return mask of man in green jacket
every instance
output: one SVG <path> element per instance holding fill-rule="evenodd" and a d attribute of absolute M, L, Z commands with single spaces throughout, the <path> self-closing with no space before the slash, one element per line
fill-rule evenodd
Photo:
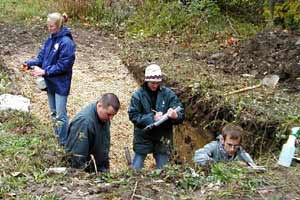
<path fill-rule="evenodd" d="M 110 139 L 110 122 L 114 116 L 118 111 L 120 107 L 120 103 L 118 98 L 115 94 L 111 93 L 106 93 L 96 102 L 89 105 L 79 112 L 74 118 L 71 122 L 68 128 L 68 137 L 67 142 L 65 146 L 66 151 L 70 154 L 69 160 L 71 167 L 83 169 L 87 171 L 109 171 L 109 161 Z M 96 164 L 97 169 L 94 168 Z"/>
<path fill-rule="evenodd" d="M 206 145 L 202 148 L 196 151 L 194 156 L 194 160 L 199 166 L 203 166 L 207 164 L 214 163 L 221 161 L 231 161 L 236 160 L 244 162 L 251 166 L 255 166 L 254 162 L 251 157 L 241 146 L 243 130 L 240 126 L 238 126 L 231 124 L 227 124 L 222 130 L 222 135 L 219 136 L 217 141 L 213 141 Z"/>
<path fill-rule="evenodd" d="M 134 169 L 139 170 L 143 168 L 145 159 L 148 154 L 152 153 L 156 161 L 156 167 L 161 168 L 169 161 L 169 150 L 173 143 L 173 125 L 181 123 L 184 119 L 184 110 L 177 111 L 175 110 L 178 106 L 183 107 L 175 93 L 170 89 L 160 84 L 162 80 L 162 75 L 160 67 L 156 64 L 152 64 L 147 67 L 145 71 L 145 83 L 133 94 L 128 111 L 129 118 L 134 125 L 134 139 L 133 144 L 134 156 L 132 165 Z M 153 123 L 161 120 L 164 114 L 168 116 L 167 120 L 158 126 L 150 130 L 144 130 L 144 128 Z"/>

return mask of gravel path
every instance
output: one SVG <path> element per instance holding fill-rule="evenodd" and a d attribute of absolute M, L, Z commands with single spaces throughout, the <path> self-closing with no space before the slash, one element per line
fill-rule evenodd
<path fill-rule="evenodd" d="M 115 93 L 119 98 L 121 102 L 121 108 L 119 112 L 113 119 L 111 129 L 111 150 L 110 154 L 111 160 L 111 171 L 114 172 L 127 168 L 124 152 L 124 147 L 127 146 L 132 150 L 132 137 L 133 127 L 128 118 L 127 111 L 128 106 L 132 93 L 136 90 L 138 86 L 136 82 L 125 66 L 121 62 L 118 53 L 120 49 L 117 39 L 112 36 L 103 36 L 100 32 L 89 30 L 74 29 L 72 33 L 77 46 L 76 61 L 74 67 L 72 83 L 71 89 L 71 93 L 68 99 L 68 113 L 71 118 L 86 105 L 94 101 L 104 93 L 109 92 Z M 19 90 L 31 99 L 31 108 L 32 112 L 43 120 L 49 121 L 49 110 L 47 102 L 47 97 L 45 93 L 40 91 L 35 87 L 34 78 L 27 74 L 22 74 L 18 69 L 21 63 L 27 59 L 35 56 L 39 50 L 41 43 L 35 38 L 39 36 L 33 36 L 31 30 L 26 32 L 19 31 L 25 41 L 20 45 L 13 46 L 11 51 L 5 58 L 6 63 L 15 70 L 19 81 L 23 81 L 23 86 Z M 46 134 L 52 134 L 52 130 L 45 130 Z M 17 35 L 12 40 L 17 40 L 21 37 Z M 22 45 L 22 49 L 17 47 Z M 147 166 L 149 166 L 149 161 L 147 161 Z"/>

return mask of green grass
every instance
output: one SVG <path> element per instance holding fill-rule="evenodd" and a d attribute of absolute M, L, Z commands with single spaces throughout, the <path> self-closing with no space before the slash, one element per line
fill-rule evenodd
<path fill-rule="evenodd" d="M 3 197 L 4 197 L 9 193 L 13 193 L 20 192 L 25 185 L 28 180 L 26 177 L 15 177 L 7 175 L 8 176 L 2 177 L 0 177 L 0 198 Z"/>
<path fill-rule="evenodd" d="M 6 93 L 8 92 L 10 87 L 11 87 L 11 81 L 9 77 L 6 73 L 0 71 L 0 94 L 2 93 Z M 3 67 L 1 66 L 0 66 L 1 68 Z"/>
<path fill-rule="evenodd" d="M 258 31 L 262 29 L 262 26 L 246 22 L 242 20 L 225 15 L 217 11 L 205 12 L 201 12 L 197 10 L 191 10 L 181 5 L 179 2 L 175 1 L 163 3 L 156 1 L 146 1 L 141 7 L 137 8 L 136 12 L 132 14 L 126 22 L 126 34 L 131 37 L 142 40 L 151 37 L 156 37 L 167 36 L 171 37 L 186 47 L 197 47 L 202 46 L 199 44 L 207 43 L 211 45 L 208 45 L 211 50 L 215 50 L 218 48 L 219 44 L 224 42 L 224 40 L 231 36 L 242 39 L 254 34 Z"/>
<path fill-rule="evenodd" d="M 46 16 L 49 11 L 48 7 L 49 9 L 51 4 L 51 2 L 50 1 L 47 5 L 44 1 L 34 0 L 1 0 L 0 3 L 0 10 L 1 8 L 0 17 L 1 21 L 12 22 L 27 20 L 35 18 L 39 18 L 42 16 Z"/>
<path fill-rule="evenodd" d="M 132 38 L 142 39 L 154 37 L 162 37 L 166 36 L 171 37 L 184 46 L 191 47 L 199 47 L 202 42 L 210 43 L 209 48 L 213 50 L 217 49 L 219 43 L 221 43 L 230 36 L 234 36 L 240 39 L 243 39 L 250 35 L 254 34 L 261 29 L 260 25 L 245 22 L 239 19 L 224 15 L 218 10 L 210 10 L 203 12 L 189 7 L 185 7 L 177 1 L 164 2 L 158 1 L 145 1 L 143 5 L 135 6 L 130 3 L 120 2 L 112 7 L 106 7 L 103 0 L 79 2 L 70 0 L 61 2 L 37 0 L 1 0 L 0 5 L 1 12 L 0 17 L 1 21 L 12 22 L 28 21 L 33 23 L 39 21 L 49 13 L 54 11 L 65 12 L 75 21 L 88 22 L 88 24 L 102 27 L 108 29 L 123 32 L 125 29 L 125 34 Z"/>
<path fill-rule="evenodd" d="M 160 35 L 166 33 L 170 33 L 177 29 L 182 28 L 188 21 L 190 17 L 188 15 L 180 6 L 177 2 L 165 3 L 160 3 L 156 1 L 145 1 L 145 4 L 140 8 L 137 11 L 133 16 L 131 16 L 127 22 L 128 24 L 127 30 L 128 34 L 134 37 L 140 37 L 144 38 L 152 36 Z"/>
<path fill-rule="evenodd" d="M 46 172 L 47 167 L 62 166 L 64 165 L 61 159 L 63 155 L 63 150 L 58 145 L 57 139 L 55 138 L 52 127 L 48 124 L 41 123 L 37 118 L 29 113 L 27 113 L 16 111 L 0 111 L 0 128 L 1 132 L 0 137 L 0 155 L 1 153 L 0 162 L 0 197 L 6 198 L 8 194 L 14 193 L 18 196 L 24 196 L 22 189 L 29 186 L 28 183 L 33 182 L 37 184 L 43 183 L 49 185 L 56 184 L 64 179 L 64 175 L 57 175 L 49 177 Z M 41 199 L 55 199 L 55 196 L 46 196 Z M 55 157 L 49 160 L 48 152 Z"/>

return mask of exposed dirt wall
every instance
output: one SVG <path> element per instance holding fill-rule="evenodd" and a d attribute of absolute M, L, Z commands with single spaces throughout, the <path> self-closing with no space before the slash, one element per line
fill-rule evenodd
<path fill-rule="evenodd" d="M 139 82 L 143 81 L 145 67 L 151 63 L 157 63 L 161 65 L 164 76 L 164 84 L 172 88 L 180 98 L 185 107 L 187 124 L 195 131 L 186 131 L 184 138 L 190 135 L 195 134 L 190 145 L 193 151 L 203 145 L 208 140 L 204 138 L 212 138 L 220 133 L 222 126 L 228 122 L 235 122 L 242 126 L 246 132 L 243 142 L 244 148 L 253 155 L 259 155 L 263 152 L 267 152 L 280 148 L 283 141 L 281 135 L 289 134 L 289 128 L 298 124 L 300 109 L 298 103 L 300 96 L 298 91 L 299 79 L 298 69 L 300 42 L 298 33 L 293 33 L 277 30 L 266 30 L 247 40 L 238 42 L 232 46 L 220 46 L 219 52 L 209 52 L 205 49 L 191 49 L 181 48 L 173 42 L 160 43 L 156 38 L 141 42 L 136 41 L 128 42 L 123 50 L 123 62 Z M 274 88 L 265 87 L 248 92 L 230 96 L 224 96 L 226 92 L 257 84 L 267 74 L 277 74 L 281 77 L 278 86 Z M 184 140 L 177 146 L 186 146 Z M 205 141 L 200 144 L 197 140 Z"/>

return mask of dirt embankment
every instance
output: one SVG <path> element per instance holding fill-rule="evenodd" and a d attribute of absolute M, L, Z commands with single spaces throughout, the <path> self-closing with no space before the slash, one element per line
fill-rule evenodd
<path fill-rule="evenodd" d="M 254 156 L 281 146 L 279 134 L 287 134 L 289 128 L 299 123 L 300 108 L 298 104 L 299 96 L 300 72 L 299 68 L 300 54 L 300 34 L 279 30 L 266 30 L 244 41 L 239 41 L 230 46 L 220 45 L 220 50 L 216 52 L 209 52 L 205 49 L 186 49 L 180 47 L 171 39 L 163 44 L 154 39 L 146 42 L 129 42 L 124 50 L 123 61 L 138 81 L 142 81 L 142 75 L 146 65 L 150 63 L 157 63 L 161 64 L 165 77 L 165 84 L 174 89 L 185 105 L 187 120 L 191 126 L 188 131 L 179 133 L 181 140 L 179 146 L 183 144 L 184 148 L 180 149 L 182 155 L 191 155 L 195 149 L 203 145 L 199 140 L 206 142 L 219 133 L 221 128 L 224 123 L 233 121 L 240 124 L 247 132 L 244 142 L 244 146 Z M 229 96 L 224 95 L 226 92 L 258 84 L 266 74 L 276 74 L 281 77 L 277 88 L 262 88 L 248 92 Z"/>
<path fill-rule="evenodd" d="M 299 79 L 300 75 L 300 32 L 294 32 L 292 33 L 285 30 L 266 30 L 250 38 L 243 42 L 239 42 L 236 47 L 227 49 L 216 59 L 208 59 L 208 63 L 217 69 L 232 75 L 240 74 L 249 74 L 262 79 L 266 74 L 276 74 L 280 76 L 280 82 L 287 84 L 292 91 L 300 91 L 300 83 Z"/>

